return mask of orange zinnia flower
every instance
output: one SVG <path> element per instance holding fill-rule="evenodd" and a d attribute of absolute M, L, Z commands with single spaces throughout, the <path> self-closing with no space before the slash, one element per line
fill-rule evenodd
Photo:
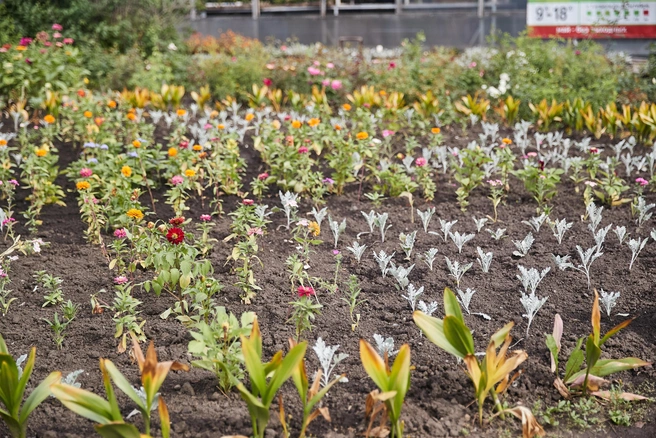
<path fill-rule="evenodd" d="M 132 174 L 132 169 L 128 166 L 126 165 L 122 167 L 121 172 L 125 177 L 130 177 Z"/>
<path fill-rule="evenodd" d="M 363 132 L 359 132 L 356 134 L 356 138 L 359 140 L 366 140 L 369 136 L 367 132 L 361 131 Z"/>
<path fill-rule="evenodd" d="M 86 111 L 82 114 L 85 116 L 83 117 L 90 118 L 94 115 L 93 114 L 91 111 Z"/>
<path fill-rule="evenodd" d="M 501 142 L 505 144 L 508 145 L 512 144 L 512 140 L 508 138 L 503 138 Z"/>
<path fill-rule="evenodd" d="M 177 115 L 181 117 L 185 115 L 186 114 L 186 110 L 182 109 L 178 109 L 176 112 Z"/>
<path fill-rule="evenodd" d="M 176 148 L 172 147 L 168 149 L 168 156 L 170 157 L 174 157 L 178 154 L 178 150 Z"/>
<path fill-rule="evenodd" d="M 299 120 L 295 120 L 293 121 L 292 122 L 292 127 L 296 129 L 300 128 L 302 126 L 302 122 L 298 121 Z"/>
<path fill-rule="evenodd" d="M 0 138 L 0 147 L 5 147 L 7 144 L 7 140 Z"/>
<path fill-rule="evenodd" d="M 217 127 L 217 129 L 221 130 L 225 129 L 225 125 L 223 124 L 218 124 Z"/>
<path fill-rule="evenodd" d="M 248 113 L 249 114 L 246 114 L 245 119 L 248 123 L 249 122 L 255 117 L 253 113 Z"/>
<path fill-rule="evenodd" d="M 350 111 L 351 109 L 351 105 L 347 103 L 346 103 L 342 105 L 342 108 L 346 111 Z"/>
<path fill-rule="evenodd" d="M 442 130 L 438 127 L 433 127 L 431 130 L 432 133 L 435 134 L 439 134 L 441 131 Z"/>
<path fill-rule="evenodd" d="M 37 152 L 35 152 L 38 157 L 44 157 L 46 156 L 48 152 L 47 150 L 43 148 L 40 148 L 35 151 Z"/>
<path fill-rule="evenodd" d="M 192 169 L 188 169 L 183 173 L 188 177 L 194 177 L 196 174 L 196 172 Z"/>
<path fill-rule="evenodd" d="M 134 140 L 132 143 L 132 145 L 136 148 L 140 148 L 142 144 L 139 140 Z"/>
<path fill-rule="evenodd" d="M 202 150 L 202 146 L 197 144 L 196 144 L 191 148 L 195 151 L 200 151 Z"/>
<path fill-rule="evenodd" d="M 86 181 L 81 181 L 76 183 L 76 186 L 78 190 L 85 190 L 90 188 L 90 183 Z"/>
<path fill-rule="evenodd" d="M 136 120 L 136 115 L 134 113 L 130 112 L 128 113 L 127 113 L 126 117 L 130 120 L 132 121 Z"/>
<path fill-rule="evenodd" d="M 110 100 L 107 105 L 112 109 L 114 109 L 118 106 L 117 105 L 116 101 L 112 100 Z"/>
<path fill-rule="evenodd" d="M 55 117 L 49 114 L 44 117 L 44 121 L 49 124 L 51 124 L 55 122 Z"/>
<path fill-rule="evenodd" d="M 308 125 L 311 127 L 314 127 L 321 123 L 319 118 L 313 118 L 308 121 Z"/>

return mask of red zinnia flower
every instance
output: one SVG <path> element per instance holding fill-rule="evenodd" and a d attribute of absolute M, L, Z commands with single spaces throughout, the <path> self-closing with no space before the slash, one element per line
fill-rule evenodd
<path fill-rule="evenodd" d="M 182 229 L 176 227 L 172 227 L 174 228 L 169 229 L 166 236 L 167 240 L 172 244 L 176 245 L 181 243 L 184 239 L 184 233 Z"/>
<path fill-rule="evenodd" d="M 176 226 L 180 225 L 184 223 L 185 219 L 184 217 L 177 217 L 169 220 L 169 224 Z"/>
<path fill-rule="evenodd" d="M 298 293 L 299 297 L 305 297 L 317 295 L 315 291 L 312 287 L 308 286 L 299 286 L 298 289 Z"/>

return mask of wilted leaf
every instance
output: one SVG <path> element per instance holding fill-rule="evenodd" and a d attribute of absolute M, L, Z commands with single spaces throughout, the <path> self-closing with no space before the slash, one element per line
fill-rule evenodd
<path fill-rule="evenodd" d="M 542 427 L 537 421 L 535 417 L 529 408 L 522 406 L 517 406 L 511 409 L 505 410 L 518 418 L 522 420 L 522 428 L 523 438 L 531 438 L 535 436 L 541 437 L 545 435 L 544 429 Z"/>
<path fill-rule="evenodd" d="M 650 400 L 650 398 L 639 395 L 631 393 L 624 392 L 617 394 L 613 395 L 610 391 L 596 391 L 590 393 L 595 396 L 596 396 L 605 400 L 611 400 L 611 398 L 615 397 L 623 400 L 630 401 Z"/>

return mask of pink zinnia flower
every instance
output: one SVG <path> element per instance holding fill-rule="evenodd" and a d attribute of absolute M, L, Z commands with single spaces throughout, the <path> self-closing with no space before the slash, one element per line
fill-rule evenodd
<path fill-rule="evenodd" d="M 8 181 L 9 183 L 15 186 L 19 186 L 19 184 L 17 180 L 13 179 Z"/>
<path fill-rule="evenodd" d="M 383 138 L 386 138 L 395 134 L 395 132 L 391 130 L 386 130 L 388 129 L 384 130 L 383 129 L 382 134 Z"/>
<path fill-rule="evenodd" d="M 307 153 L 309 151 L 307 147 L 303 146 L 298 149 L 298 153 L 301 154 Z"/>
<path fill-rule="evenodd" d="M 24 37 L 20 39 L 19 45 L 22 46 L 27 46 L 31 44 L 33 40 L 33 39 L 28 37 Z"/>
<path fill-rule="evenodd" d="M 256 235 L 263 235 L 263 230 L 259 227 L 253 227 L 255 228 L 250 228 L 247 233 L 249 236 Z"/>
<path fill-rule="evenodd" d="M 188 148 L 189 142 L 187 141 L 181 141 L 179 144 L 180 148 L 184 149 Z"/>
<path fill-rule="evenodd" d="M 330 86 L 331 82 L 330 79 L 325 79 L 322 81 L 322 85 L 325 87 L 326 87 Z"/>
<path fill-rule="evenodd" d="M 325 184 L 331 185 L 335 183 L 336 182 L 332 179 L 330 178 L 324 178 L 322 182 Z"/>
<path fill-rule="evenodd" d="M 427 160 L 423 157 L 418 157 L 415 161 L 416 166 L 421 167 L 422 167 L 426 166 L 427 162 Z"/>
<path fill-rule="evenodd" d="M 343 86 L 341 81 L 339 80 L 333 80 L 330 85 L 333 90 L 340 90 L 342 87 Z"/>
<path fill-rule="evenodd" d="M 298 289 L 298 296 L 301 297 L 307 297 L 316 295 L 315 291 L 312 287 L 308 286 L 299 286 Z"/>
<path fill-rule="evenodd" d="M 14 218 L 7 218 L 3 220 L 1 224 L 2 226 L 3 227 L 7 225 L 16 221 L 16 219 Z"/>
<path fill-rule="evenodd" d="M 396 68 L 396 63 L 394 62 L 390 62 L 388 66 L 388 70 L 392 70 L 392 69 Z"/>
<path fill-rule="evenodd" d="M 272 84 L 272 80 L 270 78 L 267 78 L 263 79 L 263 84 L 268 87 L 270 87 Z"/>
<path fill-rule="evenodd" d="M 114 278 L 114 283 L 120 285 L 127 283 L 129 281 L 127 277 L 125 276 L 118 276 Z"/>
<path fill-rule="evenodd" d="M 477 63 L 475 62 L 471 62 L 469 66 L 471 68 L 475 68 L 477 65 Z"/>
<path fill-rule="evenodd" d="M 535 152 L 529 152 L 525 155 L 528 157 L 537 157 L 538 154 Z"/>
<path fill-rule="evenodd" d="M 125 238 L 127 237 L 127 233 L 125 229 L 123 228 L 119 228 L 114 231 L 114 236 L 117 238 Z"/>
<path fill-rule="evenodd" d="M 62 37 L 62 34 L 58 32 L 56 32 L 53 34 L 53 38 L 58 39 Z"/>
<path fill-rule="evenodd" d="M 320 75 L 321 73 L 320 69 L 313 67 L 308 67 L 307 71 L 308 71 L 310 75 L 315 76 Z"/>
<path fill-rule="evenodd" d="M 329 70 L 330 69 L 334 68 L 334 64 L 330 62 L 326 64 L 326 66 Z"/>
<path fill-rule="evenodd" d="M 93 175 L 93 173 L 92 169 L 88 168 L 82 168 L 79 173 L 80 176 L 83 177 L 89 177 Z"/>
<path fill-rule="evenodd" d="M 641 177 L 640 177 L 635 180 L 636 183 L 643 187 L 648 185 L 649 183 L 648 181 Z"/>
<path fill-rule="evenodd" d="M 61 42 L 56 42 L 55 45 L 60 48 L 63 47 L 63 43 Z"/>
<path fill-rule="evenodd" d="M 316 60 L 314 62 L 313 60 L 313 65 L 316 66 L 320 66 L 320 62 Z"/>
<path fill-rule="evenodd" d="M 63 43 L 66 44 L 72 44 L 74 43 L 74 39 L 72 38 L 64 38 Z"/>
<path fill-rule="evenodd" d="M 266 172 L 265 172 L 258 175 L 258 179 L 261 181 L 266 180 L 269 176 L 270 175 Z"/>
<path fill-rule="evenodd" d="M 200 220 L 204 222 L 209 222 L 211 220 L 211 216 L 207 214 L 204 214 L 200 216 Z"/>
<path fill-rule="evenodd" d="M 212 126 L 212 125 L 208 123 L 204 125 L 204 129 L 207 130 L 213 127 Z"/>
<path fill-rule="evenodd" d="M 63 26 L 61 24 L 55 23 L 52 26 L 52 30 L 58 31 L 62 31 L 63 30 Z"/>
<path fill-rule="evenodd" d="M 242 203 L 244 204 L 242 205 L 250 206 L 254 204 L 254 201 L 251 199 L 243 199 Z"/>
<path fill-rule="evenodd" d="M 177 176 L 173 176 L 170 181 L 172 185 L 176 186 L 183 183 L 184 182 L 184 178 L 180 175 L 175 175 Z"/>

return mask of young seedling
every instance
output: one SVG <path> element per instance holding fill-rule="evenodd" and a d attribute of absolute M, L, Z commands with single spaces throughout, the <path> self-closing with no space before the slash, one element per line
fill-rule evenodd
<path fill-rule="evenodd" d="M 405 260 L 410 260 L 416 239 L 417 232 L 416 230 L 409 234 L 401 233 L 399 237 L 401 249 L 403 250 L 406 256 Z"/>
<path fill-rule="evenodd" d="M 369 228 L 369 232 L 364 232 L 358 233 L 357 238 L 359 239 L 361 235 L 369 234 L 373 234 L 374 230 L 374 226 L 376 225 L 376 220 L 377 216 L 375 211 L 371 210 L 368 214 L 362 211 L 361 212 L 365 219 Z"/>
<path fill-rule="evenodd" d="M 374 334 L 373 337 L 376 344 L 376 350 L 380 356 L 386 356 L 390 358 L 397 354 L 399 352 L 396 350 L 394 350 L 395 344 L 394 339 L 391 337 L 384 338 L 384 337 L 378 334 Z"/>
<path fill-rule="evenodd" d="M 596 232 L 593 233 L 595 242 L 597 246 L 600 250 L 603 248 L 603 244 L 607 235 L 610 230 L 612 226 L 612 225 L 605 226 L 607 227 L 597 229 Z"/>
<path fill-rule="evenodd" d="M 559 260 L 555 258 L 557 264 L 560 270 L 564 270 L 568 268 L 572 268 L 584 273 L 586 275 L 588 290 L 590 289 L 590 269 L 593 262 L 603 255 L 598 246 L 594 246 L 584 251 L 581 246 L 577 245 L 577 252 L 581 261 L 581 265 L 575 266 L 568 261 L 568 256 Z"/>
<path fill-rule="evenodd" d="M 428 233 L 436 235 L 441 236 L 443 240 L 446 244 L 448 237 L 449 237 L 451 228 L 459 221 L 455 220 L 450 222 L 442 219 L 439 219 L 441 229 L 441 233 L 432 232 L 432 231 Z"/>
<path fill-rule="evenodd" d="M 414 264 L 407 268 L 400 266 L 395 266 L 393 262 L 391 266 L 388 271 L 397 281 L 399 290 L 405 290 L 409 283 L 408 277 L 411 272 L 415 266 Z"/>
<path fill-rule="evenodd" d="M 385 277 L 389 270 L 388 266 L 395 254 L 394 251 L 391 255 L 387 255 L 383 249 L 377 255 L 374 251 L 374 260 L 378 263 L 380 270 L 381 268 L 382 277 Z"/>
<path fill-rule="evenodd" d="M 522 221 L 523 224 L 527 225 L 533 229 L 536 233 L 539 233 L 541 227 L 545 221 L 548 217 L 545 213 L 542 213 L 541 215 L 537 217 L 533 217 L 528 221 Z"/>
<path fill-rule="evenodd" d="M 53 340 L 57 347 L 61 351 L 65 337 L 64 333 L 70 321 L 60 321 L 59 316 L 57 312 L 55 312 L 52 321 L 45 318 L 43 320 L 49 325 L 53 332 Z"/>
<path fill-rule="evenodd" d="M 298 207 L 298 194 L 294 193 L 288 191 L 283 194 L 280 190 L 279 192 L 279 196 L 287 221 L 287 225 L 282 225 L 279 227 L 285 226 L 285 229 L 289 230 L 292 222 L 295 221 Z"/>
<path fill-rule="evenodd" d="M 364 253 L 367 247 L 367 245 L 361 245 L 356 241 L 354 241 L 352 245 L 352 246 L 346 248 L 351 252 L 352 252 L 356 259 L 358 263 L 359 264 Z"/>
<path fill-rule="evenodd" d="M 505 234 L 506 230 L 507 229 L 499 228 L 494 231 L 490 230 L 491 229 L 486 229 L 490 234 L 492 239 L 498 241 L 503 238 L 507 236 Z"/>
<path fill-rule="evenodd" d="M 601 297 L 601 301 L 607 313 L 607 316 L 610 317 L 612 309 L 616 306 L 618 298 L 620 297 L 620 292 L 606 292 L 602 289 L 600 289 Z"/>
<path fill-rule="evenodd" d="M 383 402 L 385 414 L 382 418 L 388 417 L 391 424 L 389 438 L 402 438 L 403 434 L 404 424 L 401 420 L 401 411 L 404 399 L 410 385 L 410 348 L 406 343 L 401 347 L 391 368 L 389 366 L 387 357 L 382 358 L 369 343 L 364 340 L 360 340 L 360 355 L 362 364 L 366 372 L 380 390 L 369 394 L 367 401 L 367 415 L 370 419 L 367 436 L 373 422 L 378 414 L 383 414 L 383 408 L 377 402 Z"/>
<path fill-rule="evenodd" d="M 565 232 L 571 229 L 573 225 L 573 222 L 568 223 L 564 217 L 563 219 L 556 221 L 549 221 L 548 224 L 549 224 L 554 236 L 558 242 L 559 246 L 562 242 Z"/>
<path fill-rule="evenodd" d="M 60 286 L 64 282 L 61 278 L 53 276 L 43 271 L 38 271 L 33 275 L 37 282 L 47 293 L 44 297 L 45 302 L 42 307 L 56 305 L 64 301 L 63 292 Z M 34 289 L 36 291 L 37 287 L 36 285 Z"/>
<path fill-rule="evenodd" d="M 518 250 L 513 252 L 513 255 L 521 258 L 526 256 L 531 247 L 534 242 L 534 237 L 530 231 L 527 236 L 521 241 L 517 240 L 513 240 L 512 242 Z"/>
<path fill-rule="evenodd" d="M 644 198 L 640 196 L 637 201 L 637 203 L 635 206 L 635 210 L 637 213 L 637 217 L 636 221 L 639 228 L 651 218 L 653 213 L 649 211 L 656 207 L 656 204 L 647 204 Z"/>
<path fill-rule="evenodd" d="M 628 237 L 625 226 L 616 226 L 613 230 L 617 237 L 620 245 L 623 243 L 625 238 Z"/>
<path fill-rule="evenodd" d="M 547 301 L 548 297 L 540 298 L 532 292 L 530 295 L 527 295 L 522 292 L 522 296 L 520 301 L 524 308 L 527 313 L 521 316 L 528 318 L 528 322 L 526 332 L 526 337 L 529 337 L 529 332 L 531 324 L 535 316 L 540 309 Z"/>
<path fill-rule="evenodd" d="M 320 228 L 323 221 L 327 215 L 328 211 L 327 207 L 322 208 L 321 210 L 317 210 L 315 206 L 309 214 L 312 215 L 319 226 Z"/>
<path fill-rule="evenodd" d="M 328 217 L 329 225 L 334 237 L 334 248 L 337 249 L 338 242 L 340 235 L 344 233 L 346 229 L 346 219 L 343 219 L 341 223 L 333 220 L 330 215 Z"/>
<path fill-rule="evenodd" d="M 476 290 L 469 288 L 468 288 L 463 292 L 461 289 L 457 289 L 458 297 L 458 301 L 462 307 L 464 307 L 468 315 L 471 314 L 469 308 L 470 303 L 473 296 L 476 292 Z"/>
<path fill-rule="evenodd" d="M 603 206 L 597 207 L 592 201 L 586 208 L 586 210 L 589 221 L 588 227 L 593 234 L 595 232 L 602 219 L 602 213 L 604 208 Z"/>
<path fill-rule="evenodd" d="M 461 234 L 457 231 L 454 233 L 449 233 L 449 236 L 454 243 L 458 249 L 458 252 L 461 253 L 463 248 L 466 243 L 472 240 L 475 236 L 474 234 Z"/>
<path fill-rule="evenodd" d="M 631 271 L 633 265 L 639 254 L 646 245 L 648 240 L 648 238 L 641 239 L 643 238 L 638 237 L 638 239 L 630 239 L 627 244 L 631 250 L 632 254 L 630 263 L 629 267 L 629 271 Z"/>
<path fill-rule="evenodd" d="M 481 268 L 484 273 L 488 273 L 489 271 L 490 265 L 493 258 L 493 254 L 494 253 L 490 252 L 485 253 L 480 247 L 477 247 L 477 252 L 478 256 L 477 261 L 481 267 Z"/>
<path fill-rule="evenodd" d="M 424 301 L 420 300 L 417 305 L 418 310 L 425 314 L 430 316 L 436 311 L 438 307 L 438 303 L 434 301 L 427 304 Z"/>
<path fill-rule="evenodd" d="M 428 233 L 428 227 L 431 220 L 435 212 L 435 207 L 430 207 L 432 208 L 428 208 L 425 212 L 423 212 L 418 209 L 417 208 L 417 213 L 420 218 L 425 232 Z"/>
<path fill-rule="evenodd" d="M 535 294 L 536 291 L 539 284 L 544 278 L 550 270 L 550 267 L 545 268 L 541 272 L 534 268 L 526 269 L 523 265 L 518 265 L 518 269 L 520 270 L 520 274 L 515 277 L 521 281 L 525 294 Z"/>
<path fill-rule="evenodd" d="M 418 297 L 423 294 L 424 290 L 424 286 L 422 286 L 417 289 L 413 284 L 409 284 L 407 288 L 407 295 L 402 295 L 402 297 L 406 299 L 409 303 L 411 307 L 413 312 L 416 310 L 416 305 Z"/>
<path fill-rule="evenodd" d="M 360 319 L 360 314 L 355 312 L 356 308 L 367 301 L 365 300 L 358 300 L 361 290 L 359 282 L 356 275 L 350 275 L 348 283 L 348 295 L 341 298 L 349 307 L 349 313 L 352 324 L 352 331 L 355 331 L 359 323 Z"/>
<path fill-rule="evenodd" d="M 451 276 L 455 279 L 457 288 L 460 286 L 460 282 L 464 274 L 472 267 L 473 263 L 469 263 L 462 266 L 458 261 L 451 261 L 448 257 L 444 257 Z"/>
<path fill-rule="evenodd" d="M 386 230 L 387 231 L 393 225 L 386 226 L 387 221 L 389 217 L 389 213 L 381 213 L 383 214 L 378 214 L 375 221 L 375 225 L 379 228 L 379 231 L 381 235 L 381 243 L 384 243 L 385 239 Z"/>
<path fill-rule="evenodd" d="M 481 233 L 480 232 L 487 223 L 489 219 L 488 218 L 484 218 L 478 219 L 476 217 L 472 217 L 476 227 L 477 233 Z"/>
<path fill-rule="evenodd" d="M 435 259 L 438 252 L 439 251 L 435 248 L 431 248 L 425 252 L 422 258 L 431 271 L 433 270 L 433 264 Z"/>

